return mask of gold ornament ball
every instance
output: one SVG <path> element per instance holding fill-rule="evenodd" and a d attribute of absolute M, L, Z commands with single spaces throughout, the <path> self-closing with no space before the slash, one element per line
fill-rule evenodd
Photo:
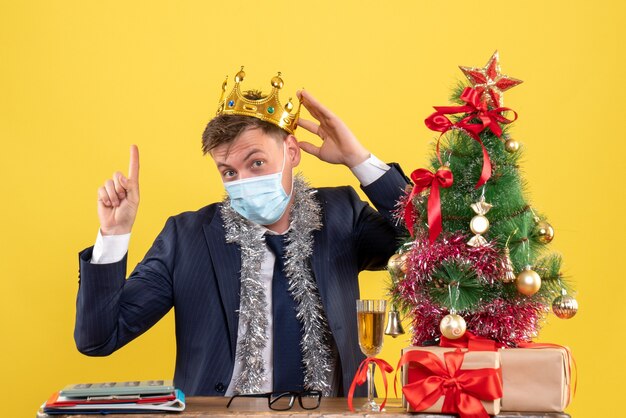
<path fill-rule="evenodd" d="M 402 253 L 400 257 L 400 269 L 404 275 L 405 274 L 406 274 L 408 270 L 408 253 Z"/>
<path fill-rule="evenodd" d="M 576 315 L 578 308 L 578 304 L 576 299 L 568 295 L 563 295 L 558 297 L 553 301 L 552 305 L 552 309 L 554 313 L 558 318 L 565 319 L 569 319 Z"/>
<path fill-rule="evenodd" d="M 505 143 L 505 150 L 510 153 L 514 153 L 519 150 L 520 145 L 517 141 L 512 139 L 508 139 Z"/>
<path fill-rule="evenodd" d="M 541 280 L 540 276 L 536 272 L 529 268 L 526 268 L 517 275 L 516 280 L 516 286 L 519 292 L 527 296 L 531 296 L 535 294 L 540 289 L 541 285 Z"/>
<path fill-rule="evenodd" d="M 402 254 L 394 254 L 389 258 L 387 267 L 390 272 L 394 276 L 399 276 L 406 272 L 406 257 Z"/>
<path fill-rule="evenodd" d="M 548 222 L 544 221 L 540 221 L 536 224 L 534 233 L 537 237 L 539 241 L 545 244 L 550 243 L 553 239 L 555 234 L 554 229 Z"/>
<path fill-rule="evenodd" d="M 475 215 L 470 222 L 470 227 L 471 231 L 475 234 L 483 234 L 488 231 L 489 227 L 489 220 L 485 216 L 481 215 Z"/>
<path fill-rule="evenodd" d="M 440 325 L 440 330 L 442 335 L 449 339 L 457 339 L 463 336 L 466 331 L 466 323 L 463 317 L 457 314 L 448 314 L 441 320 Z"/>

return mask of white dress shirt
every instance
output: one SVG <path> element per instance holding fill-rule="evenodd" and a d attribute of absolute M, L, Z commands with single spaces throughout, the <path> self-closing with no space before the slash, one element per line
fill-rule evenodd
<path fill-rule="evenodd" d="M 273 335 L 272 312 L 272 282 L 275 260 L 275 256 L 266 245 L 265 252 L 260 271 L 260 277 L 265 293 L 267 302 L 263 313 L 268 319 L 268 336 L 266 346 L 262 353 L 265 365 L 267 376 L 261 388 L 261 392 L 271 392 L 273 385 Z M 99 229 L 93 250 L 91 264 L 105 264 L 118 262 L 123 259 L 128 250 L 130 234 L 114 235 L 103 236 Z M 372 154 L 368 159 L 351 169 L 353 173 L 358 179 L 362 186 L 367 186 L 382 176 L 390 167 Z M 236 378 L 241 372 L 241 362 L 235 361 L 232 378 L 225 395 L 231 397 L 234 393 L 234 383 Z M 244 322 L 239 321 L 237 342 L 242 338 L 246 331 Z M 276 234 L 263 226 L 259 226 L 259 235 L 267 233 Z M 240 348 L 238 342 L 235 353 L 239 352 Z"/>

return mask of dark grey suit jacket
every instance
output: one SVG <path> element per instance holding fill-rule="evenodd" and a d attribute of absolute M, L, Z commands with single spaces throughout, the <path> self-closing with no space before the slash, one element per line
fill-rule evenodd
<path fill-rule="evenodd" d="M 92 247 L 79 253 L 80 276 L 74 337 L 79 351 L 89 356 L 104 356 L 110 354 L 147 330 L 174 306 L 175 310 L 177 352 L 174 382 L 186 395 L 223 395 L 231 379 L 234 365 L 237 334 L 241 261 L 239 245 L 225 242 L 225 235 L 218 202 L 194 212 L 186 212 L 168 219 L 164 228 L 144 258 L 126 281 L 126 257 L 118 263 L 98 265 L 90 263 Z M 355 300 L 359 298 L 358 273 L 366 269 L 381 269 L 398 246 L 401 231 L 393 225 L 391 214 L 408 181 L 396 164 L 375 182 L 363 189 L 377 208 L 378 212 L 362 201 L 351 187 L 320 188 L 315 195 L 321 204 L 323 217 L 323 229 L 314 232 L 314 248 L 311 263 L 332 334 L 338 350 L 342 377 L 339 395 L 345 395 L 360 362 L 364 357 L 359 350 L 356 323 Z"/>

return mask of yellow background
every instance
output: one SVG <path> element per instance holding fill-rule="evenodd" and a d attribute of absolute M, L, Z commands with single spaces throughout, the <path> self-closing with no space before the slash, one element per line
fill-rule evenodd
<path fill-rule="evenodd" d="M 575 281 L 581 308 L 576 318 L 564 322 L 550 315 L 540 339 L 572 346 L 578 363 L 580 384 L 570 411 L 575 417 L 618 416 L 625 369 L 619 357 L 624 345 L 623 210 L 625 202 L 622 172 L 624 155 L 624 6 L 618 1 L 381 1 L 239 2 L 184 1 L 4 1 L 0 7 L 0 208 L 1 336 L 2 416 L 27 417 L 54 391 L 69 383 L 169 377 L 173 374 L 175 348 L 171 313 L 144 336 L 107 358 L 87 358 L 76 351 L 73 340 L 78 251 L 92 244 L 97 233 L 96 188 L 116 170 L 127 170 L 129 143 L 140 145 L 142 206 L 131 239 L 129 269 L 141 259 L 169 215 L 196 209 L 221 198 L 223 189 L 212 161 L 200 154 L 200 137 L 206 123 L 214 113 L 222 79 L 247 65 L 247 85 L 266 87 L 275 71 L 283 71 L 286 95 L 304 86 L 344 119 L 367 147 L 383 160 L 400 162 L 407 172 L 426 164 L 433 134 L 422 123 L 434 105 L 446 105 L 450 89 L 462 76 L 456 65 L 483 66 L 496 48 L 500 51 L 503 72 L 526 82 L 506 93 L 506 103 L 520 114 L 514 133 L 526 151 L 523 167 L 532 204 L 548 215 L 557 232 L 552 247 L 565 255 L 565 273 Z M 308 156 L 300 167 L 314 185 L 359 185 L 346 168 L 323 164 Z M 363 297 L 382 297 L 386 274 L 381 272 L 362 275 Z M 382 356 L 394 364 L 407 338 L 388 339 Z"/>

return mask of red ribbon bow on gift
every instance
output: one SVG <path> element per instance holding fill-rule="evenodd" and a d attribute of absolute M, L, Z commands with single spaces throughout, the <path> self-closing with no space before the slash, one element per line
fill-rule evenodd
<path fill-rule="evenodd" d="M 413 199 L 415 195 L 429 188 L 431 189 L 428 201 L 428 213 L 429 239 L 432 244 L 442 231 L 442 223 L 440 193 L 439 188 L 449 188 L 453 183 L 453 175 L 450 169 L 446 166 L 441 166 L 434 175 L 431 171 L 424 169 L 418 169 L 412 172 L 411 178 L 415 184 L 408 199 L 405 209 L 404 217 L 406 226 L 413 237 L 413 211 L 414 207 L 413 203 Z"/>
<path fill-rule="evenodd" d="M 461 370 L 464 354 L 459 348 L 455 351 L 444 353 L 445 365 L 434 353 L 416 350 L 406 352 L 400 360 L 397 370 L 405 364 L 413 362 L 418 363 L 419 367 L 413 370 L 417 379 L 402 388 L 405 398 L 414 410 L 419 411 L 426 409 L 434 404 L 440 397 L 445 396 L 441 412 L 446 413 L 459 414 L 461 418 L 487 418 L 489 417 L 480 400 L 490 401 L 502 398 L 502 380 L 498 369 L 489 368 L 468 370 Z"/>
<path fill-rule="evenodd" d="M 475 140 L 481 145 L 483 156 L 483 165 L 481 175 L 475 187 L 478 188 L 484 184 L 491 176 L 491 164 L 489 155 L 479 135 L 483 130 L 488 129 L 496 135 L 499 139 L 503 133 L 499 123 L 507 124 L 511 123 L 517 119 L 517 113 L 509 108 L 503 107 L 499 107 L 489 110 L 486 102 L 481 102 L 481 94 L 476 90 L 470 87 L 466 87 L 459 98 L 467 104 L 462 106 L 434 106 L 436 112 L 429 116 L 425 121 L 426 126 L 430 129 L 441 133 L 440 137 L 449 130 L 456 128 L 464 130 Z M 468 115 L 456 123 L 452 123 L 446 115 L 456 114 L 459 113 L 468 113 Z M 506 111 L 512 111 L 514 115 L 514 119 L 508 119 L 501 114 Z M 439 154 L 439 139 L 437 145 L 437 154 Z M 477 119 L 480 122 L 472 122 Z"/>
<path fill-rule="evenodd" d="M 498 348 L 504 347 L 504 344 L 498 343 L 494 340 L 488 338 L 477 336 L 467 330 L 462 337 L 453 340 L 449 339 L 442 335 L 440 338 L 439 346 L 443 347 L 462 348 L 466 348 L 470 351 L 497 351 Z"/>
<path fill-rule="evenodd" d="M 364 384 L 367 380 L 368 365 L 371 363 L 377 364 L 382 373 L 385 391 L 385 396 L 384 400 L 380 406 L 380 411 L 384 408 L 387 398 L 387 392 L 388 386 L 386 373 L 390 373 L 394 370 L 392 366 L 384 360 L 372 357 L 368 357 L 362 361 L 358 368 L 349 390 L 348 397 L 348 405 L 351 412 L 354 412 L 353 403 L 354 392 L 357 386 Z"/>

